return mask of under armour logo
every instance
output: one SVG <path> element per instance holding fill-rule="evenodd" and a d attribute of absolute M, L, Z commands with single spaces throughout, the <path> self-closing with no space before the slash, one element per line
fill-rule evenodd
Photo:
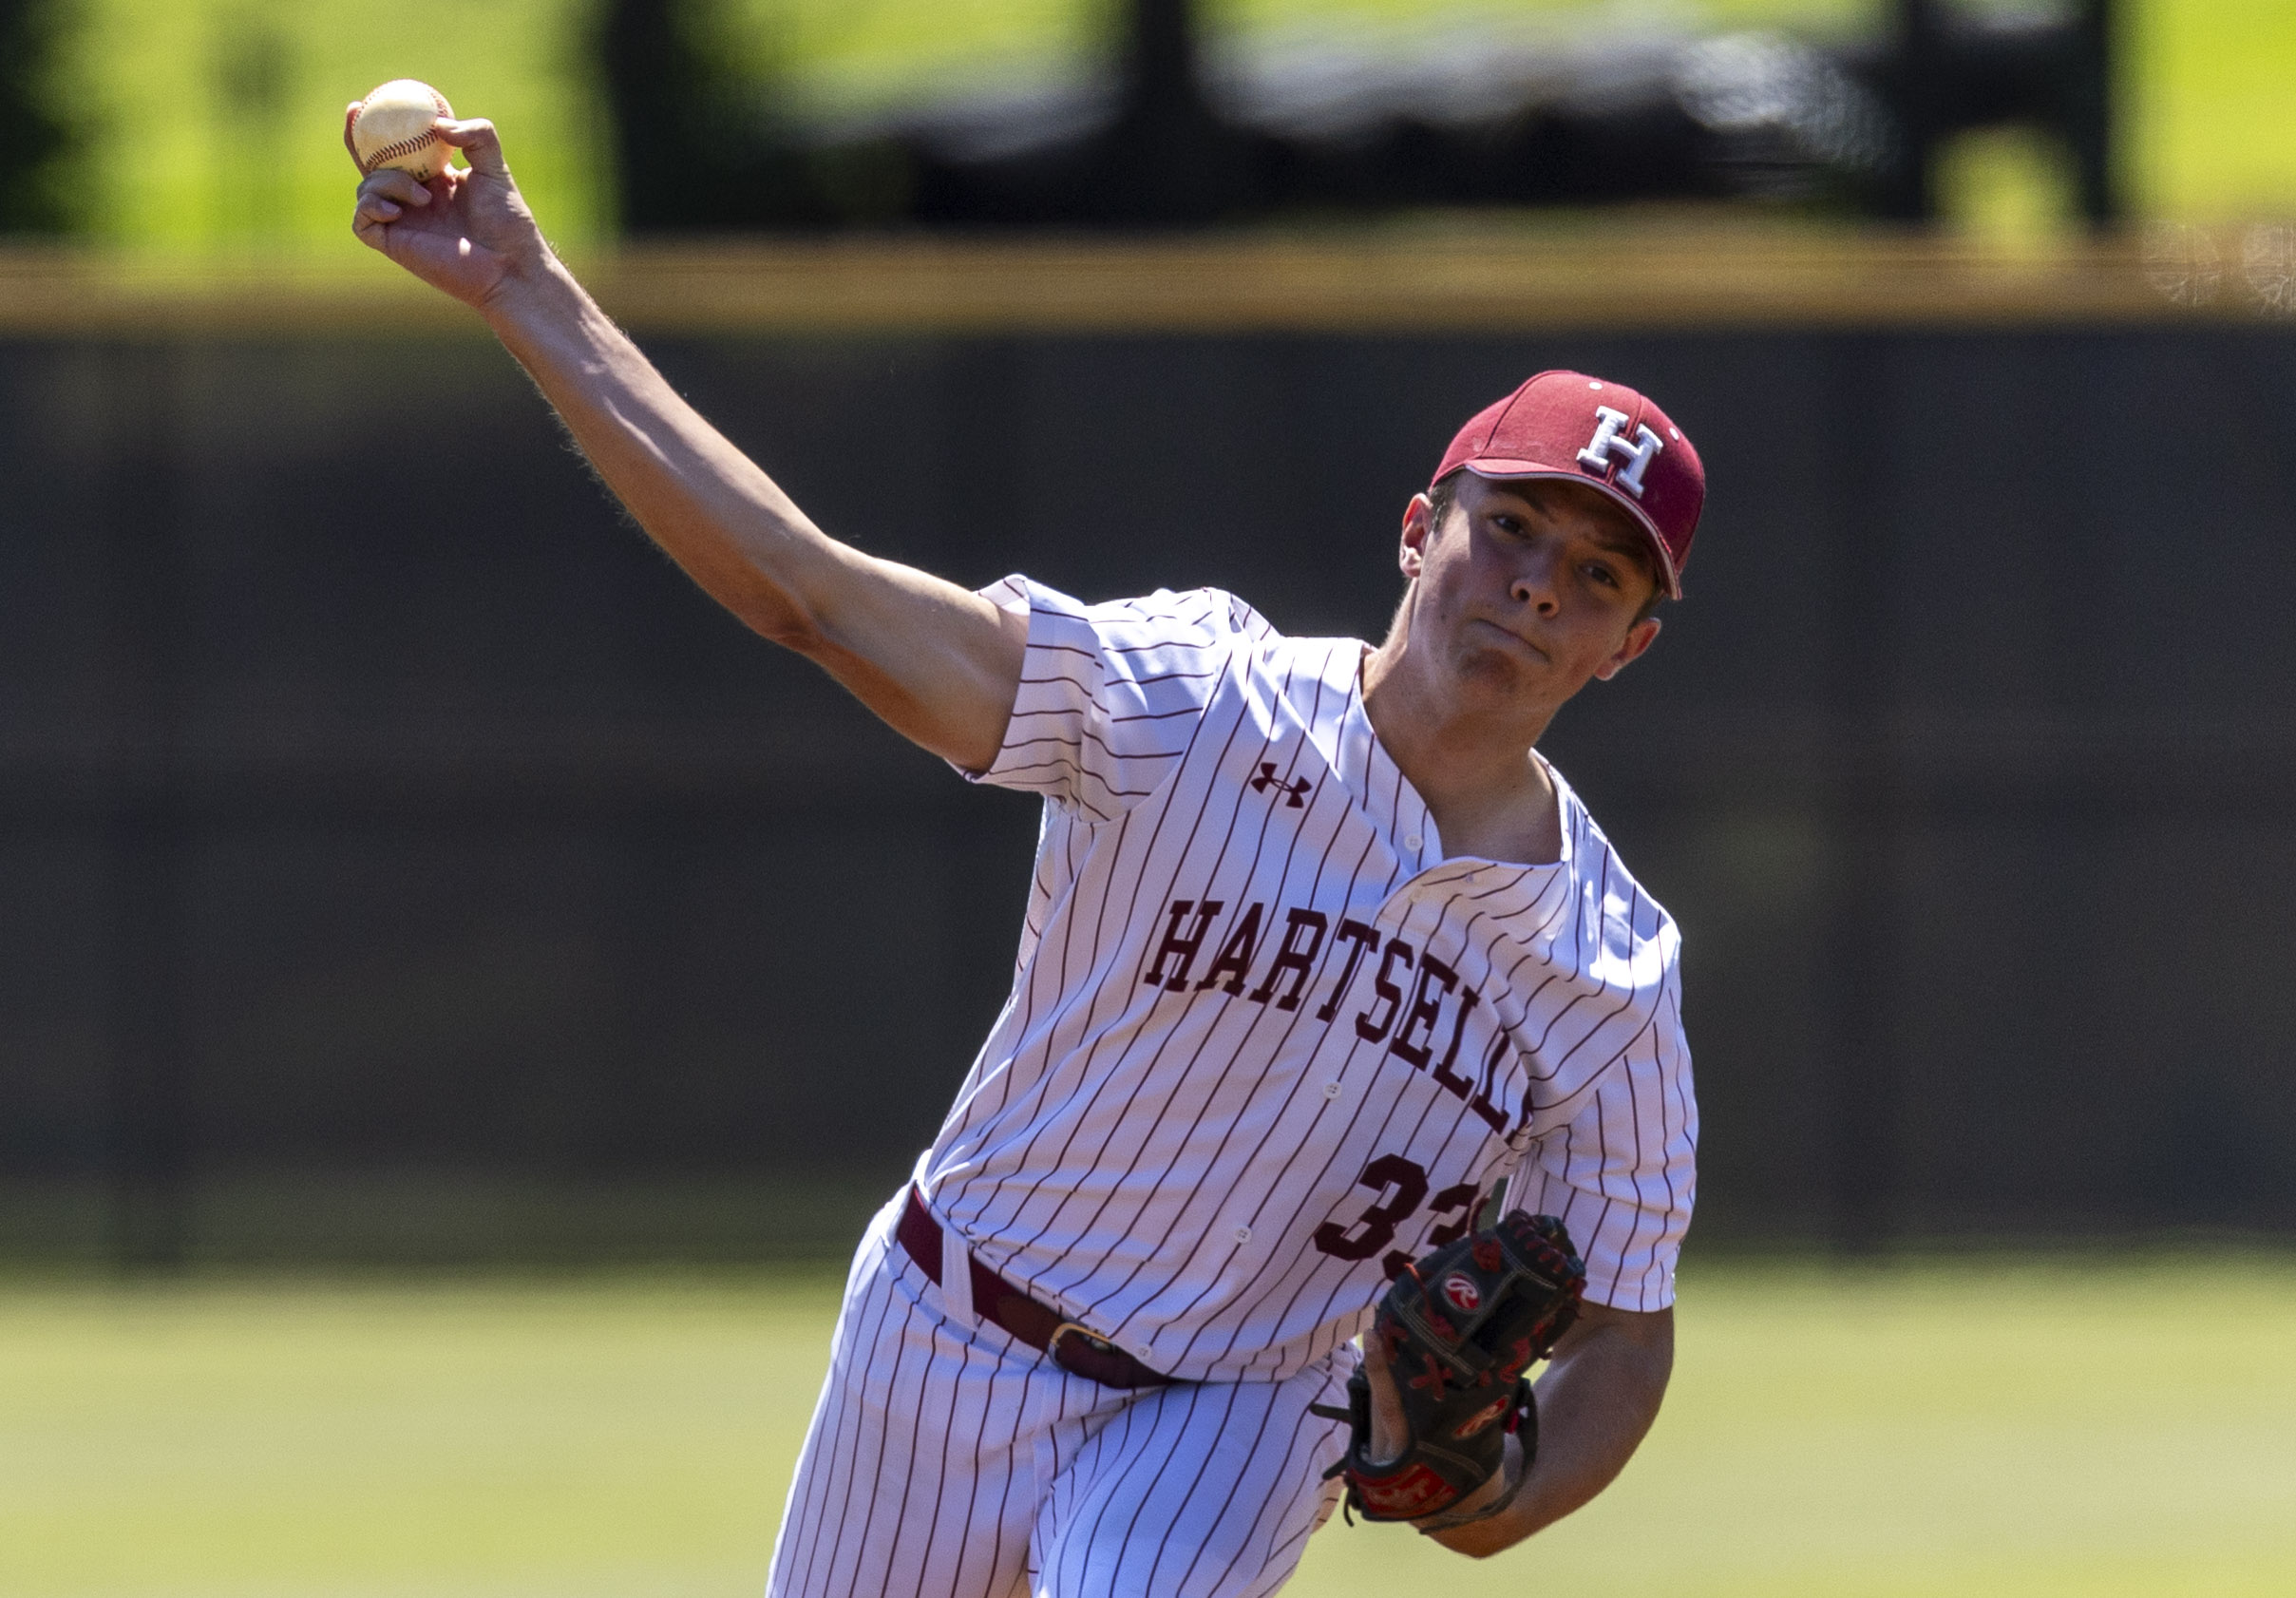
<path fill-rule="evenodd" d="M 1278 780 L 1276 764 L 1272 762 L 1262 762 L 1256 776 L 1247 785 L 1256 791 L 1265 792 L 1272 789 L 1285 795 L 1288 808 L 1303 809 L 1307 794 L 1312 791 L 1313 785 L 1303 776 L 1287 785 Z"/>
<path fill-rule="evenodd" d="M 1590 443 L 1577 454 L 1578 462 L 1599 471 L 1610 466 L 1613 452 L 1625 456 L 1630 464 L 1612 480 L 1640 499 L 1643 491 L 1642 477 L 1650 464 L 1665 447 L 1662 439 L 1647 425 L 1641 426 L 1631 445 L 1619 432 L 1630 421 L 1626 414 L 1609 407 L 1597 407 L 1599 426 Z"/>

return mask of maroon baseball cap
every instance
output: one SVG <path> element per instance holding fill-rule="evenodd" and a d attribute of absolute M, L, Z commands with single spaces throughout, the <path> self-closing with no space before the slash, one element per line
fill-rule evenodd
<path fill-rule="evenodd" d="M 1667 597 L 1680 598 L 1680 580 L 1702 507 L 1705 486 L 1702 464 L 1690 441 L 1653 402 L 1630 388 L 1573 371 L 1552 371 L 1537 374 L 1469 421 L 1452 442 L 1432 483 L 1463 468 L 1488 478 L 1553 478 L 1587 483 L 1623 506 L 1648 534 Z"/>

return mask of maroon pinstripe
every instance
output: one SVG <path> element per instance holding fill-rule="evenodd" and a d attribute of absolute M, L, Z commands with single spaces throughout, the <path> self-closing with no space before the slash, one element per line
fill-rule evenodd
<path fill-rule="evenodd" d="M 1339 1445 L 1304 1409 L 1353 1363 L 1346 1346 L 1396 1265 L 1463 1227 L 1490 1196 L 1564 1216 L 1587 1263 L 1589 1298 L 1630 1310 L 1664 1307 L 1694 1196 L 1697 1115 L 1679 999 L 1679 937 L 1560 776 L 1564 857 L 1544 866 L 1446 857 L 1425 805 L 1375 737 L 1359 694 L 1360 642 L 1284 638 L 1234 597 L 1208 590 L 1092 606 L 1014 578 L 986 592 L 1029 618 L 1029 650 L 1003 752 L 982 780 L 1042 793 L 1047 807 L 1010 999 L 915 1178 L 926 1204 L 987 1267 L 1184 1384 L 1127 1394 L 1094 1387 L 965 1315 L 874 1235 L 857 1265 L 832 1369 L 776 1551 L 775 1593 L 957 1592 L 1055 1591 L 1262 1593 L 1280 1583 L 1327 1502 L 1316 1478 Z"/>

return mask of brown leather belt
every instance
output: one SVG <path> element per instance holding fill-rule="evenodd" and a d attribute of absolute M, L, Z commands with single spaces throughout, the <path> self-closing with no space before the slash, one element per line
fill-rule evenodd
<path fill-rule="evenodd" d="M 1111 1388 L 1130 1389 L 1172 1384 L 1176 1379 L 1152 1371 L 1122 1349 L 1045 1306 L 983 1265 L 966 1249 L 975 1312 L 1027 1345 L 1048 1353 L 1056 1363 L 1074 1374 Z M 938 1286 L 942 1279 L 942 1229 L 911 1187 L 895 1234 L 901 1246 Z"/>

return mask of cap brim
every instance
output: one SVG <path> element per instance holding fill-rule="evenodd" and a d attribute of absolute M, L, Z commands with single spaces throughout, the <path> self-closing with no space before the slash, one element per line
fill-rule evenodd
<path fill-rule="evenodd" d="M 1628 511 L 1644 534 L 1660 570 L 1666 598 L 1679 599 L 1682 597 L 1679 574 L 1673 556 L 1651 517 L 1637 500 L 1604 482 L 1575 468 L 1557 467 L 1535 462 L 1505 459 L 1482 459 L 1464 463 L 1461 468 L 1482 477 L 1497 479 L 1546 479 L 1571 481 L 1602 493 Z"/>

